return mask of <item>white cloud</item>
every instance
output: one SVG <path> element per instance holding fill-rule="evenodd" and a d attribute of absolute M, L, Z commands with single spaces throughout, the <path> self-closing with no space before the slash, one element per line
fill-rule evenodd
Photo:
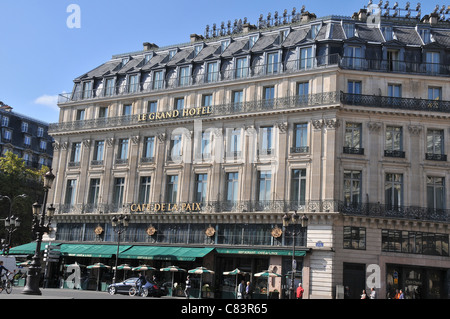
<path fill-rule="evenodd" d="M 35 99 L 34 103 L 50 107 L 56 110 L 60 110 L 59 109 L 57 105 L 58 99 L 58 95 L 43 95 Z"/>

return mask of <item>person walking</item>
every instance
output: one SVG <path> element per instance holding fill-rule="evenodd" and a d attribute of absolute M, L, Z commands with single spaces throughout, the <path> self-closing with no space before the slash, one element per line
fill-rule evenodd
<path fill-rule="evenodd" d="M 191 287 L 191 283 L 189 275 L 188 275 L 186 279 L 186 283 L 185 290 L 184 292 L 187 299 L 189 299 L 189 296 Z"/>
<path fill-rule="evenodd" d="M 366 291 L 364 290 L 363 290 L 361 295 L 361 299 L 367 299 Z"/>
<path fill-rule="evenodd" d="M 248 281 L 246 286 L 245 289 L 245 299 L 252 299 L 252 290 L 251 286 L 250 281 Z"/>
<path fill-rule="evenodd" d="M 296 291 L 296 295 L 297 299 L 301 299 L 303 298 L 304 288 L 303 290 L 302 285 L 303 284 L 299 283 Z"/>
<path fill-rule="evenodd" d="M 237 290 L 237 299 L 243 299 L 245 292 L 245 284 L 244 280 L 241 280 L 241 283 L 238 285 Z"/>
<path fill-rule="evenodd" d="M 373 287 L 371 288 L 370 299 L 376 299 L 376 292 L 374 288 Z"/>

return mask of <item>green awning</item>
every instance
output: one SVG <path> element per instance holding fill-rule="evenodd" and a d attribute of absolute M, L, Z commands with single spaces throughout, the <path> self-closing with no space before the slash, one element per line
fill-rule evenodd
<path fill-rule="evenodd" d="M 34 255 L 36 248 L 36 242 L 30 242 L 30 243 L 14 247 L 10 249 L 9 254 L 14 255 Z M 41 251 L 45 250 L 45 246 L 49 244 L 48 242 L 42 242 L 41 244 L 40 251 Z M 55 243 L 51 242 L 52 245 L 60 245 L 60 243 Z"/>
<path fill-rule="evenodd" d="M 217 253 L 222 254 L 228 254 L 251 255 L 255 255 L 278 256 L 292 256 L 292 250 L 288 250 L 284 249 L 285 250 L 275 249 L 261 249 L 229 248 L 216 248 Z M 306 255 L 306 251 L 302 250 L 296 250 L 295 252 L 295 256 L 297 257 L 301 257 Z"/>
<path fill-rule="evenodd" d="M 95 244 L 61 244 L 61 254 L 64 256 L 89 257 L 110 258 L 117 253 L 117 245 Z M 131 247 L 130 245 L 121 245 L 119 248 L 119 254 L 125 251 Z"/>
<path fill-rule="evenodd" d="M 119 254 L 119 258 L 141 259 L 160 260 L 188 261 L 194 261 L 196 258 L 205 256 L 209 253 L 215 249 L 213 248 L 201 248 L 179 247 L 172 247 L 150 246 L 134 246 L 126 251 Z"/>

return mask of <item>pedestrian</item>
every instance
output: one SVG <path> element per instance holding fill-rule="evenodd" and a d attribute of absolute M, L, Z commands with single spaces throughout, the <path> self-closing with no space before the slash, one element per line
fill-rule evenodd
<path fill-rule="evenodd" d="M 189 296 L 191 287 L 191 283 L 189 275 L 188 275 L 186 279 L 186 283 L 185 290 L 184 292 L 187 299 L 189 299 Z"/>
<path fill-rule="evenodd" d="M 399 299 L 406 299 L 404 298 L 404 294 L 402 290 L 402 289 L 400 289 L 399 296 L 398 300 Z"/>
<path fill-rule="evenodd" d="M 245 299 L 252 299 L 252 290 L 251 286 L 250 281 L 248 281 L 246 286 L 245 289 Z"/>
<path fill-rule="evenodd" d="M 376 292 L 374 288 L 373 287 L 371 288 L 370 299 L 376 299 Z"/>
<path fill-rule="evenodd" d="M 396 291 L 396 292 L 394 296 L 394 299 L 400 299 L 400 294 L 397 288 Z"/>
<path fill-rule="evenodd" d="M 364 288 L 361 295 L 361 299 L 367 299 L 367 297 L 365 289 Z"/>
<path fill-rule="evenodd" d="M 237 299 L 243 299 L 245 291 L 245 284 L 244 280 L 241 280 L 241 283 L 238 285 L 237 290 Z"/>
<path fill-rule="evenodd" d="M 303 290 L 302 285 L 303 284 L 299 283 L 296 291 L 296 295 L 297 299 L 301 299 L 303 298 L 304 288 Z"/>
<path fill-rule="evenodd" d="M 136 283 L 138 287 L 138 295 L 141 295 L 143 289 L 147 282 L 147 281 L 144 275 L 141 274 L 143 273 L 139 273 L 139 275 L 138 279 Z"/>

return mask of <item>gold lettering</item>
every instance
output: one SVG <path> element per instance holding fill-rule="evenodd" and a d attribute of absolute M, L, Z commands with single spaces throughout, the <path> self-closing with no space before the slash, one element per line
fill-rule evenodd
<path fill-rule="evenodd" d="M 197 207 L 195 207 L 195 211 L 200 211 L 201 209 L 200 203 L 195 203 L 193 204 Z"/>
<path fill-rule="evenodd" d="M 155 113 L 153 113 L 149 114 L 149 118 L 148 116 L 149 120 L 154 120 L 155 118 Z"/>
<path fill-rule="evenodd" d="M 172 117 L 177 118 L 175 117 L 179 117 L 179 111 L 178 110 L 174 110 L 172 116 Z"/>
<path fill-rule="evenodd" d="M 164 203 L 162 204 L 161 205 L 161 211 L 165 211 L 166 209 L 166 204 Z"/>
<path fill-rule="evenodd" d="M 132 212 L 136 212 L 137 211 L 136 208 L 137 205 L 136 204 L 132 204 L 130 209 L 131 209 Z"/>
<path fill-rule="evenodd" d="M 155 211 L 159 211 L 160 209 L 160 204 L 159 203 L 154 205 L 154 209 Z"/>

